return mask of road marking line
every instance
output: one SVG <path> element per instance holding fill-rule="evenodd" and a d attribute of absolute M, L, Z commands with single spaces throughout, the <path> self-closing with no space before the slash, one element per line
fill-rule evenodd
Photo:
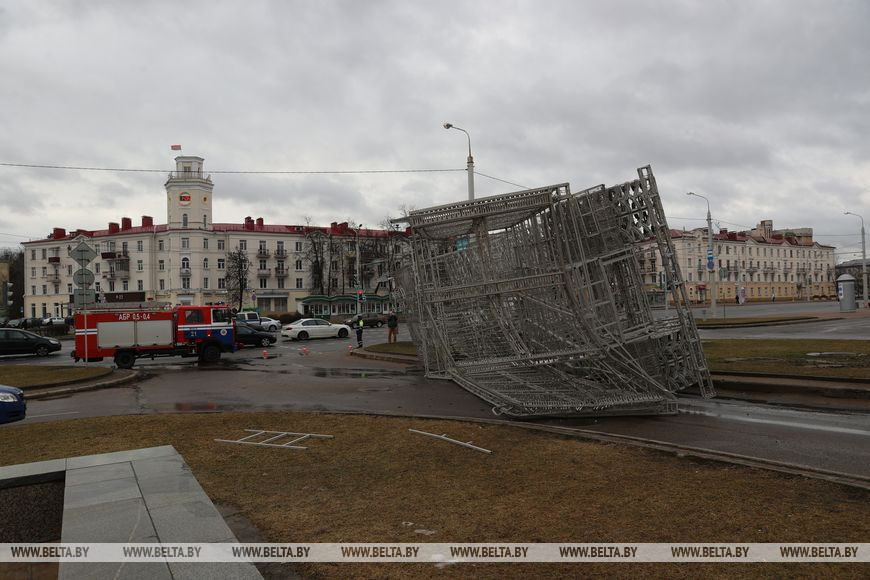
<path fill-rule="evenodd" d="M 53 416 L 73 414 L 79 414 L 80 412 L 75 411 L 71 411 L 69 412 L 65 412 L 48 414 L 34 415 L 29 415 L 25 418 L 36 418 Z"/>

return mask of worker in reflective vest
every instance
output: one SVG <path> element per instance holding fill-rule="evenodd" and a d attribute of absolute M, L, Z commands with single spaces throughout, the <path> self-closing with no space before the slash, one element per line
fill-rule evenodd
<path fill-rule="evenodd" d="M 359 349 L 363 347 L 363 339 L 364 321 L 361 317 L 357 322 L 356 329 L 356 333 L 358 345 Z"/>

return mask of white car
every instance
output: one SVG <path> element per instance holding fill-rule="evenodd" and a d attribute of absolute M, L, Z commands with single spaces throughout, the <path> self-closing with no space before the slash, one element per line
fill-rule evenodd
<path fill-rule="evenodd" d="M 47 317 L 42 320 L 42 325 L 61 325 L 65 324 L 65 319 L 62 317 Z"/>
<path fill-rule="evenodd" d="M 281 325 L 280 321 L 266 317 L 260 317 L 259 322 L 260 327 L 265 331 L 271 332 L 275 332 L 281 329 Z"/>
<path fill-rule="evenodd" d="M 283 327 L 281 334 L 284 339 L 299 340 L 306 340 L 310 338 L 319 338 L 330 337 L 347 338 L 350 333 L 350 328 L 343 324 L 333 324 L 325 320 L 319 319 L 310 318 L 299 320 Z"/>

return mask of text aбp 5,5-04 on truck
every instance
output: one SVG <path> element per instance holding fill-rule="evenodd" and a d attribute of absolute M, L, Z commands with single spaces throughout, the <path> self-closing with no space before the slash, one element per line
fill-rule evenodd
<path fill-rule="evenodd" d="M 75 349 L 70 353 L 77 363 L 81 359 L 92 361 L 112 356 L 118 368 L 131 368 L 138 357 L 177 356 L 197 356 L 204 362 L 216 362 L 223 352 L 233 352 L 235 348 L 235 326 L 227 307 L 213 306 L 177 306 L 171 309 L 163 308 L 146 308 L 90 311 L 77 313 L 75 317 Z"/>

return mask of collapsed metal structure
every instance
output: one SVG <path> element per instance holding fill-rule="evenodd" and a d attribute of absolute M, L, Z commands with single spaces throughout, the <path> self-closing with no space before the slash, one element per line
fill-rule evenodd
<path fill-rule="evenodd" d="M 493 405 L 496 412 L 518 417 L 670 413 L 676 410 L 674 393 L 696 384 L 705 396 L 713 396 L 711 380 L 680 273 L 652 170 L 648 166 L 638 169 L 639 179 L 611 187 L 601 185 L 572 194 L 567 183 L 413 211 L 396 221 L 410 224 L 411 253 L 398 275 L 399 295 L 427 377 L 450 379 Z M 657 248 L 675 307 L 670 317 L 654 319 L 644 288 L 638 257 L 643 246 Z"/>

